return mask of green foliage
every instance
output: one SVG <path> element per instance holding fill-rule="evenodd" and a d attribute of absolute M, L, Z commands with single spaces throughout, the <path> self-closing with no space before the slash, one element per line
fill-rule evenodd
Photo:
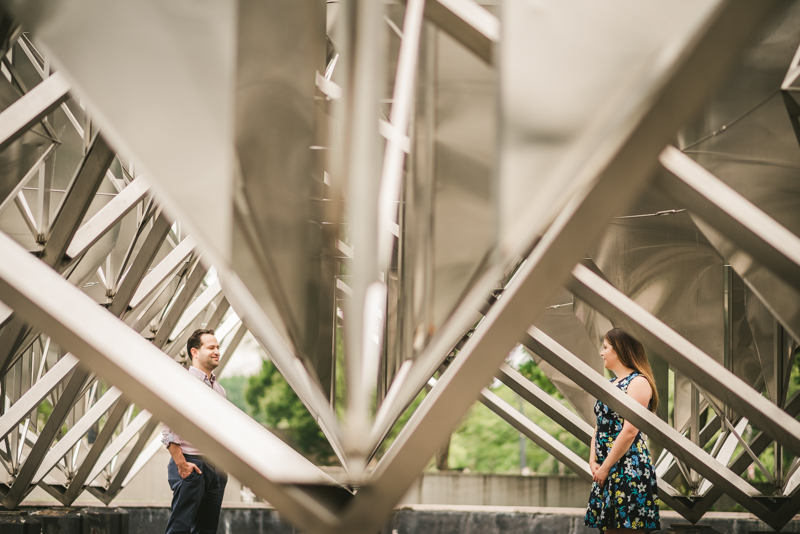
<path fill-rule="evenodd" d="M 333 451 L 314 419 L 271 361 L 265 360 L 259 373 L 248 378 L 244 394 L 244 398 L 248 413 L 313 461 L 320 464 L 330 464 L 336 462 Z"/>
<path fill-rule="evenodd" d="M 36 429 L 40 432 L 43 428 L 53 409 L 51 404 L 48 400 L 44 400 L 38 407 L 37 427 Z"/>
<path fill-rule="evenodd" d="M 426 391 L 423 389 L 404 412 L 392 428 L 383 443 L 379 447 L 375 457 L 380 458 L 395 440 L 426 395 Z"/>
<path fill-rule="evenodd" d="M 519 462 L 519 432 L 513 428 L 483 405 L 476 402 L 451 438 L 449 465 L 451 469 L 501 473 L 518 473 L 520 469 Z M 539 411 L 523 402 L 523 413 L 539 426 L 584 458 L 588 458 L 588 447 L 579 441 Z M 543 449 L 526 438 L 525 442 L 527 465 L 533 473 L 559 473 L 559 462 Z M 492 391 L 514 406 L 519 408 L 519 398 L 506 387 L 502 386 Z"/>
<path fill-rule="evenodd" d="M 800 346 L 795 350 L 794 357 L 794 363 L 792 367 L 790 378 L 789 389 L 787 398 L 791 398 L 794 393 L 800 388 Z"/>
<path fill-rule="evenodd" d="M 225 379 L 221 381 L 232 403 L 240 405 L 236 395 L 242 394 L 244 410 L 315 462 L 322 464 L 336 463 L 336 459 L 327 441 L 312 417 L 271 362 L 265 361 L 259 374 L 246 379 Z M 449 465 L 451 469 L 501 473 L 519 473 L 519 432 L 477 401 L 452 436 L 450 446 Z M 522 403 L 524 414 L 579 455 L 588 458 L 588 447 L 572 436 L 547 417 L 526 403 Z M 548 453 L 526 438 L 525 443 L 527 464 L 533 472 L 542 473 L 566 472 L 559 469 L 559 463 Z M 427 394 L 423 390 L 398 420 L 377 453 L 378 459 L 389 448 Z M 565 405 L 568 405 L 552 384 L 533 362 L 527 362 L 520 371 Z M 504 385 L 493 391 L 515 407 L 520 405 L 519 398 Z"/>
<path fill-rule="evenodd" d="M 556 388 L 539 367 L 533 360 L 528 360 L 519 366 L 518 371 L 529 380 L 541 388 L 551 396 L 561 401 L 565 400 Z"/>
<path fill-rule="evenodd" d="M 219 379 L 219 382 L 225 389 L 228 400 L 243 411 L 248 413 L 247 405 L 245 401 L 244 392 L 247 386 L 248 378 L 241 376 L 232 376 L 234 377 L 223 378 Z"/>

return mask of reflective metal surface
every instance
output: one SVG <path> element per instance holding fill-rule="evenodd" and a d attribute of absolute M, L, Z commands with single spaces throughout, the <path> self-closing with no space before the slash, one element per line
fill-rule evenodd
<path fill-rule="evenodd" d="M 657 468 L 661 500 L 694 523 L 725 493 L 777 530 L 800 509 L 797 462 L 766 464 L 758 457 L 768 450 L 800 458 L 800 403 L 791 383 L 800 331 L 800 218 L 797 171 L 800 166 L 800 2 L 737 0 L 662 3 L 505 0 L 497 6 L 466 0 L 234 2 L 130 4 L 69 0 L 52 1 L 0 1 L 0 285 L 0 493 L 4 507 L 17 508 L 37 485 L 68 506 L 85 491 L 110 504 L 161 445 L 152 438 L 163 419 L 308 533 L 375 533 L 472 404 L 478 400 L 573 471 L 587 478 L 587 461 L 484 387 L 495 376 L 585 444 L 590 439 L 595 397 L 602 399 L 650 435 L 654 451 L 663 449 Z M 218 328 L 225 346 L 220 372 L 248 332 L 254 336 L 318 423 L 346 472 L 341 485 L 255 422 L 186 376 L 185 341 L 199 327 Z M 605 332 L 618 323 L 640 337 L 649 352 L 663 409 L 653 415 L 607 384 L 598 352 Z M 503 362 L 522 343 L 575 411 L 560 404 Z M 402 413 L 426 384 L 431 390 L 377 464 L 368 463 Z M 741 476 L 753 463 L 775 491 L 765 496 Z"/>

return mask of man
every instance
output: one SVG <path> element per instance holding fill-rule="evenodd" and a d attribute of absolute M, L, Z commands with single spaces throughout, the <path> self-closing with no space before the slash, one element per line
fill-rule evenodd
<path fill-rule="evenodd" d="M 164 424 L 162 431 L 162 441 L 168 449 L 172 457 L 168 465 L 168 480 L 173 492 L 171 512 L 167 525 L 166 534 L 216 534 L 224 491 L 227 481 L 227 474 L 219 470 L 204 459 L 200 451 L 182 439 Z M 226 399 L 226 393 L 213 372 L 218 367 L 220 358 L 220 347 L 212 329 L 199 329 L 194 332 L 187 341 L 187 352 L 193 363 L 188 372 Z"/>

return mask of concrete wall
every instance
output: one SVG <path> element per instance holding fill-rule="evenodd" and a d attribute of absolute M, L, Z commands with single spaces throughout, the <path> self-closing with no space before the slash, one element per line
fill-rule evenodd
<path fill-rule="evenodd" d="M 437 504 L 460 505 L 557 507 L 585 507 L 588 500 L 591 485 L 576 476 L 550 475 L 523 476 L 511 475 L 485 474 L 440 473 L 426 473 L 417 480 L 401 502 L 405 504 Z"/>
<path fill-rule="evenodd" d="M 522 507 L 429 506 L 404 507 L 396 511 L 390 520 L 382 529 L 381 534 L 597 534 L 597 530 L 583 526 L 583 509 L 557 509 Z M 298 530 L 282 520 L 277 512 L 262 505 L 250 505 L 250 508 L 223 508 L 218 534 L 299 534 Z M 711 513 L 698 524 L 708 526 L 723 534 L 747 534 L 751 532 L 771 530 L 765 524 L 746 513 Z M 128 508 L 130 529 L 128 534 L 150 534 L 164 531 L 169 511 L 165 508 Z M 663 512 L 662 517 L 662 529 L 677 525 L 689 525 L 674 512 Z M 800 532 L 800 521 L 795 520 L 785 527 L 781 532 Z"/>
<path fill-rule="evenodd" d="M 585 507 L 588 500 L 590 484 L 575 476 L 550 475 L 520 476 L 515 475 L 444 473 L 433 472 L 424 474 L 414 484 L 401 502 L 403 504 L 437 504 L 503 506 L 570 507 Z M 170 458 L 166 448 L 158 451 L 154 457 L 117 497 L 111 505 L 120 507 L 135 506 L 169 506 L 172 496 L 167 480 L 167 465 Z M 239 481 L 230 477 L 223 501 L 231 505 L 253 502 L 253 496 Z M 24 506 L 58 505 L 57 501 L 40 488 L 36 488 L 23 503 Z M 79 506 L 102 506 L 100 502 L 85 491 L 74 505 Z M 341 469 L 325 469 L 335 478 L 341 474 Z"/>

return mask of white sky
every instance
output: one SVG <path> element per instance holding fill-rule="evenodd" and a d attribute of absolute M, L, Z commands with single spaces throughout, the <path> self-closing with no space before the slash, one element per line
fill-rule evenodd
<path fill-rule="evenodd" d="M 262 366 L 263 350 L 249 332 L 244 337 L 237 349 L 232 356 L 230 362 L 226 365 L 220 378 L 226 378 L 234 376 L 250 376 L 258 373 Z"/>

